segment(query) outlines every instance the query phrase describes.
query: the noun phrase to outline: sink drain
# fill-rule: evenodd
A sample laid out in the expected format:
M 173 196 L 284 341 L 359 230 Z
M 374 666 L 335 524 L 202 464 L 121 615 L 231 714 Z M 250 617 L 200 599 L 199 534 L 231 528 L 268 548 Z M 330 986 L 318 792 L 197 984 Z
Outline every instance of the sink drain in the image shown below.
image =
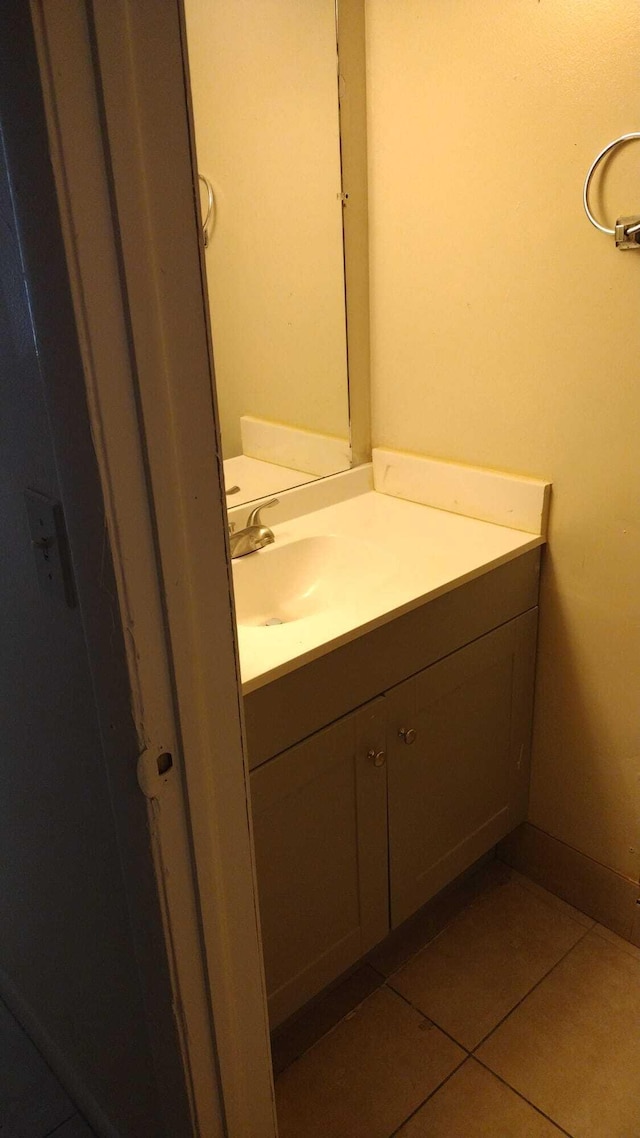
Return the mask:
M 264 622 L 264 627 L 278 626 L 284 624 L 283 620 L 275 616 L 268 619 Z

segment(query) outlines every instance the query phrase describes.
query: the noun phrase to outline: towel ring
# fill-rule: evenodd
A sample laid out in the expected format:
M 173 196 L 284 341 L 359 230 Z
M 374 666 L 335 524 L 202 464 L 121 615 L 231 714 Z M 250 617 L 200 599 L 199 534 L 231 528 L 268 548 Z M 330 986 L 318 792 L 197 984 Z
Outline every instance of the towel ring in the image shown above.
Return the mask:
M 204 185 L 207 191 L 207 211 L 206 216 L 202 225 L 204 240 L 204 246 L 207 247 L 209 243 L 209 227 L 213 214 L 215 203 L 214 193 L 212 185 L 207 177 L 199 173 L 198 178 Z
M 602 159 L 619 145 L 635 139 L 640 139 L 640 132 L 632 132 L 617 138 L 604 147 L 596 157 L 590 167 L 585 180 L 583 192 L 583 204 L 587 217 L 594 227 L 604 233 L 615 237 L 616 247 L 623 249 L 640 248 L 640 215 L 636 215 L 618 218 L 614 229 L 608 228 L 600 223 L 593 214 L 589 205 L 589 191 L 592 178 L 595 171 Z

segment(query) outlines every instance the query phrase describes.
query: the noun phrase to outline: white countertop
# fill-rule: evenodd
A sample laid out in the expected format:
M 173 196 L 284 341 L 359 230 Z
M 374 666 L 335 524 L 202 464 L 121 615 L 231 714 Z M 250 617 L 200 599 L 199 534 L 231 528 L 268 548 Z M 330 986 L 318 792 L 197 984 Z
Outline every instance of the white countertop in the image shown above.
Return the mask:
M 334 557 L 333 575 L 339 574 L 339 586 L 329 606 L 321 611 L 273 626 L 238 623 L 238 633 L 243 693 L 247 693 L 369 631 L 544 543 L 543 536 L 449 512 L 371 490 L 273 526 L 275 544 L 234 562 L 234 576 L 249 571 L 242 563 L 252 561 L 251 572 L 269 572 L 268 558 L 281 557 L 272 566 L 278 568 L 288 559 L 283 546 L 311 538 L 329 538 L 320 547 L 341 552 L 337 571 Z M 320 567 L 317 588 L 323 589 Z M 309 594 L 317 587 L 310 579 Z

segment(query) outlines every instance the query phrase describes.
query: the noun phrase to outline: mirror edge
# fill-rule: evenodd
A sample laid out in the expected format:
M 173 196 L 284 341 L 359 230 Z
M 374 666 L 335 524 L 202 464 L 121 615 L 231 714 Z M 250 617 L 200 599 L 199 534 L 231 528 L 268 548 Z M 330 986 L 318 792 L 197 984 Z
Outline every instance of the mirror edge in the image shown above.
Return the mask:
M 339 71 L 339 105 L 343 193 L 347 195 L 344 202 L 343 224 L 349 413 L 351 444 L 351 468 L 371 460 L 370 334 L 368 218 L 368 184 L 365 20 L 364 0 L 336 0 Z

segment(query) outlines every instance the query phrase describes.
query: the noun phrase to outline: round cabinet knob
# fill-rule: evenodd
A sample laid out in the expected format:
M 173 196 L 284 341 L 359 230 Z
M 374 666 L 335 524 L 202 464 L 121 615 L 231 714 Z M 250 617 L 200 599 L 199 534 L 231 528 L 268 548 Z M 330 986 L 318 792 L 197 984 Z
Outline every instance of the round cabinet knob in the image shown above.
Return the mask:
M 405 744 L 410 745 L 414 743 L 417 737 L 417 731 L 413 728 L 408 729 L 404 728 L 400 728 L 398 732 L 398 736 Z
M 383 766 L 386 760 L 386 754 L 383 750 L 377 751 L 374 748 L 368 751 L 368 758 L 372 761 L 374 766 L 379 767 Z

